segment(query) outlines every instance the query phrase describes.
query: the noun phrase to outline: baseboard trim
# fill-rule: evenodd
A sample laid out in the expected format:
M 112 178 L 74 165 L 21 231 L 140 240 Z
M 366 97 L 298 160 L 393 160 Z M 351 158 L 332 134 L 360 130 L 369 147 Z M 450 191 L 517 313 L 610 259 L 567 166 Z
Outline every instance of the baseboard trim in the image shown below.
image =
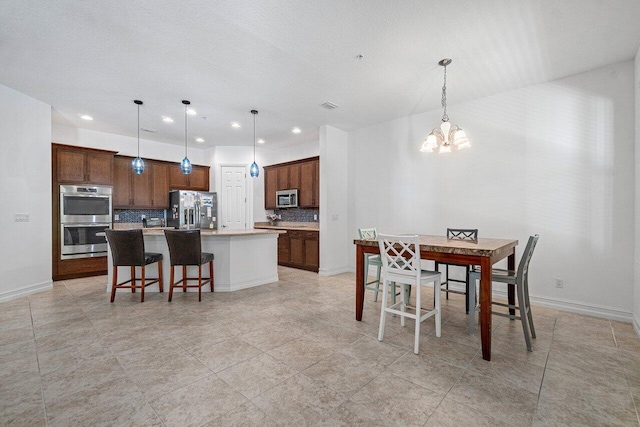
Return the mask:
M 0 294 L 0 302 L 3 302 L 26 296 L 32 294 L 52 289 L 53 285 L 53 280 L 48 280 L 42 282 L 29 285 L 25 287 Z
M 332 276 L 348 272 L 351 272 L 351 269 L 347 266 L 343 266 L 345 267 L 341 267 L 334 269 L 320 269 L 317 273 L 321 276 Z
M 257 279 L 252 280 L 252 281 L 239 284 L 230 285 L 227 289 L 220 289 L 216 286 L 215 292 L 231 292 L 263 285 L 273 283 L 279 281 L 279 277 L 277 273 L 275 275 Z
M 640 322 L 637 317 L 633 316 L 632 322 L 637 335 L 640 339 Z

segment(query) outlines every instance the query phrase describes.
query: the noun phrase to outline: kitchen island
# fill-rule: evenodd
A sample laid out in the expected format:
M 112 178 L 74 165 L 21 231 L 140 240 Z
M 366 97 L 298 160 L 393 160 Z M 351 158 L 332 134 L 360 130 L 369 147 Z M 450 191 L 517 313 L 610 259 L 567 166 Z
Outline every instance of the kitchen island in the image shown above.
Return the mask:
M 228 292 L 261 285 L 278 281 L 277 262 L 277 243 L 279 234 L 285 232 L 278 230 L 255 229 L 241 230 L 216 230 L 202 229 L 201 233 L 202 251 L 214 254 L 214 270 L 215 292 Z M 143 229 L 143 233 L 146 252 L 162 253 L 163 258 L 164 291 L 168 293 L 170 276 L 170 258 L 168 248 L 163 229 L 152 229 Z M 111 292 L 112 278 L 112 260 L 110 247 L 108 253 L 108 280 L 107 291 Z M 126 267 L 120 267 L 118 271 L 118 284 L 130 278 L 130 270 Z M 157 277 L 157 264 L 153 264 L 146 267 L 146 277 Z M 188 267 L 189 277 L 197 277 L 197 266 Z M 159 292 L 158 283 L 147 287 L 145 292 Z M 176 279 L 181 278 L 181 268 L 176 268 Z M 131 292 L 127 289 L 118 289 L 118 292 Z M 197 288 L 192 288 L 187 291 L 197 292 Z M 209 273 L 203 270 L 203 277 Z M 136 268 L 137 274 L 139 278 L 139 268 Z

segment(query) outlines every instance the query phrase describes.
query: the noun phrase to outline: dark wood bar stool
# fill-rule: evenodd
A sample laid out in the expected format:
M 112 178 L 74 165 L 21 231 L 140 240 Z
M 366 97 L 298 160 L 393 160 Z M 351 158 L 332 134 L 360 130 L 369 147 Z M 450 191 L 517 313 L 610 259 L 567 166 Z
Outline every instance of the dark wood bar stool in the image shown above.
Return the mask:
M 113 264 L 113 277 L 111 295 L 111 301 L 113 304 L 117 288 L 130 288 L 133 294 L 137 288 L 141 288 L 141 302 L 144 302 L 144 297 L 145 287 L 153 284 L 158 283 L 160 292 L 163 292 L 162 262 L 163 258 L 162 254 L 158 253 L 146 253 L 144 250 L 144 242 L 142 230 L 116 230 L 106 229 L 105 233 L 111 249 Z M 117 283 L 117 277 L 118 267 L 129 266 L 131 271 L 131 278 L 121 283 Z M 158 262 L 158 278 L 147 278 L 145 275 L 145 266 Z M 135 270 L 136 265 L 141 268 L 141 277 L 136 279 Z M 136 282 L 140 282 L 140 286 L 136 286 Z
M 208 283 L 210 284 L 211 292 L 214 292 L 214 269 L 213 264 L 214 258 L 214 254 L 210 253 L 205 253 L 201 251 L 201 241 L 200 230 L 164 230 L 169 250 L 171 267 L 169 296 L 168 301 L 172 300 L 173 291 L 175 286 L 181 286 L 184 293 L 189 288 L 198 288 L 199 301 L 201 301 L 202 286 Z M 198 277 L 187 277 L 187 266 L 198 266 Z M 175 266 L 182 266 L 182 279 L 175 283 Z M 209 263 L 209 278 L 202 278 L 202 265 Z M 197 280 L 199 284 L 188 285 L 188 280 Z

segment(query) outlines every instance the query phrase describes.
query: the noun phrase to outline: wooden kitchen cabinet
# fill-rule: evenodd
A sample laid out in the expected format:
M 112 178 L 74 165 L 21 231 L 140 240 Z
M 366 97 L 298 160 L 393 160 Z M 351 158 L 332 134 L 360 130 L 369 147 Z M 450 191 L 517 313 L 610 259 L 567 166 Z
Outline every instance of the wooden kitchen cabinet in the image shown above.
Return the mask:
M 277 174 L 277 169 L 273 168 L 265 167 L 264 170 L 264 174 L 265 192 L 264 197 L 265 209 L 276 209 Z
M 180 164 L 169 164 L 169 186 L 171 190 L 184 190 L 205 191 L 209 191 L 209 167 L 205 166 L 199 166 L 193 165 L 191 174 L 183 174 L 180 167 Z
M 82 148 L 55 144 L 54 146 L 56 153 L 56 174 L 57 182 L 61 184 L 96 184 L 111 185 L 113 180 L 112 172 L 113 168 L 115 152 Z
M 300 180 L 299 203 L 299 207 L 304 208 L 312 208 L 319 207 L 319 160 L 312 160 L 300 164 Z
M 114 175 L 112 201 L 113 207 L 129 207 L 133 201 L 133 190 L 131 180 L 132 169 L 131 162 L 132 158 L 126 157 L 116 156 L 114 160 Z
M 288 229 L 286 234 L 279 236 L 278 243 L 278 264 L 317 272 L 319 269 L 319 232 L 315 231 L 304 231 Z
M 150 161 L 152 180 L 151 184 L 152 202 L 152 208 L 160 208 L 164 209 L 169 207 L 169 180 L 168 173 L 169 167 L 166 163 L 153 161 Z
M 294 189 L 298 189 L 298 204 L 300 208 L 319 208 L 319 157 L 314 157 L 285 163 L 272 165 L 264 167 L 265 173 L 265 209 L 276 209 L 276 191 Z

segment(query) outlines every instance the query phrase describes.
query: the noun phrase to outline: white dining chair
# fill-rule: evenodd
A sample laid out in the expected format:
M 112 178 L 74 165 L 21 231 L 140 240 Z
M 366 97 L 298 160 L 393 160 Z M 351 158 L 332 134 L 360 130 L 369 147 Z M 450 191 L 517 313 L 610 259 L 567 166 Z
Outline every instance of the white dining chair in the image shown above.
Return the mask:
M 422 270 L 420 266 L 420 249 L 418 236 L 403 236 L 378 234 L 378 239 L 381 257 L 383 285 L 381 315 L 378 340 L 382 342 L 384 335 L 386 313 L 392 313 L 401 317 L 401 326 L 405 327 L 405 318 L 415 319 L 414 353 L 419 354 L 419 345 L 420 323 L 431 316 L 435 317 L 436 333 L 437 338 L 441 336 L 440 284 L 441 273 L 432 271 Z M 421 315 L 421 290 L 419 286 L 426 285 L 433 282 L 435 298 L 434 309 Z M 390 281 L 403 286 L 403 300 L 387 307 L 388 299 L 388 289 Z M 414 308 L 409 306 L 407 286 L 416 286 L 416 299 L 415 314 L 407 312 L 407 308 Z M 396 309 L 400 305 L 400 310 Z

